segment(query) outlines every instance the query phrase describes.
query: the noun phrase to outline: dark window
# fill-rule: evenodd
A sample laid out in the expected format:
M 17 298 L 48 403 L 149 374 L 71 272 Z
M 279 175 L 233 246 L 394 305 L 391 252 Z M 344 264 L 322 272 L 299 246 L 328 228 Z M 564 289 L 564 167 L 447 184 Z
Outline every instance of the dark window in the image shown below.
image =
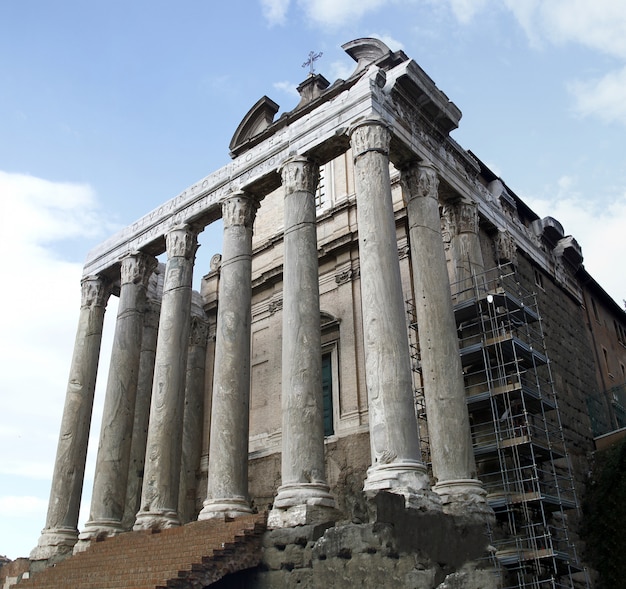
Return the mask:
M 333 412 L 332 377 L 332 353 L 325 353 L 322 357 L 322 379 L 323 401 L 324 427 L 324 435 L 329 436 L 334 434 Z
M 600 322 L 599 314 L 595 300 L 592 298 L 591 297 L 591 302 L 594 315 L 596 321 Z

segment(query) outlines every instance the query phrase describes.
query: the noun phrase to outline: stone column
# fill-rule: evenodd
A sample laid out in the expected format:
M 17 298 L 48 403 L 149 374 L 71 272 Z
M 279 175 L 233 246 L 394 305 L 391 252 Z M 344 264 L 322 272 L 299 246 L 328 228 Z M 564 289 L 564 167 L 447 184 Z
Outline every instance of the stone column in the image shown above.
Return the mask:
M 452 282 L 456 301 L 460 302 L 475 295 L 475 288 L 484 283 L 484 265 L 479 235 L 479 222 L 478 209 L 476 203 L 469 201 L 461 201 L 446 204 L 444 208 L 444 216 L 450 232 L 450 253 L 453 270 Z
M 81 307 L 58 445 L 45 527 L 36 547 L 29 557 L 34 560 L 45 560 L 63 556 L 71 552 L 78 538 L 77 526 L 84 476 L 87 449 L 91 420 L 105 309 L 110 292 L 108 284 L 100 276 L 85 277 L 81 282 L 82 292 Z
M 123 526 L 125 530 L 130 530 L 133 526 L 140 507 L 145 458 L 155 361 L 160 308 L 160 292 L 158 299 L 150 297 L 144 317 L 144 322 L 135 409 L 130 455 Z
M 156 353 L 151 405 L 141 506 L 133 529 L 158 529 L 180 525 L 177 513 L 180 470 L 185 382 L 190 321 L 191 291 L 193 264 L 197 247 L 197 233 L 185 224 L 174 228 L 166 236 L 167 262 L 166 266 Z
M 441 496 L 444 510 L 461 514 L 473 509 L 490 513 L 481 483 L 477 479 L 472 447 L 468 412 L 466 402 L 461 361 L 458 346 L 458 341 L 441 229 L 438 198 L 438 179 L 436 170 L 430 165 L 414 165 L 403 172 L 401 176 L 407 204 L 415 302 L 420 348 L 420 354 L 433 473 L 436 483 L 432 489 Z
M 125 503 L 141 348 L 144 314 L 146 307 L 146 293 L 148 281 L 157 264 L 156 258 L 137 252 L 124 257 L 121 262 L 120 292 L 117 318 L 112 349 L 100 434 L 89 520 L 80 536 L 75 551 L 86 547 L 91 539 L 101 534 L 112 535 L 124 531 L 122 523 Z
M 425 466 L 422 462 L 415 411 L 406 317 L 402 289 L 389 171 L 389 156 L 390 132 L 384 124 L 377 120 L 367 120 L 356 125 L 351 131 L 351 143 L 354 160 L 361 281 L 362 307 L 372 466 L 368 470 L 364 487 L 366 491 L 385 490 L 402 494 L 407 498 L 432 498 Z
M 248 458 L 249 424 L 251 321 L 252 226 L 258 205 L 256 198 L 239 191 L 223 202 L 222 211 L 224 226 L 223 249 L 219 287 L 218 309 L 209 452 L 208 487 L 207 498 L 198 519 L 243 515 L 251 512 L 248 495 Z
M 325 474 L 323 411 L 323 397 L 321 379 L 321 345 L 318 256 L 317 245 L 315 195 L 319 174 L 318 166 L 302 157 L 294 157 L 283 164 L 281 171 L 284 194 L 283 326 L 282 357 L 282 483 L 278 490 L 268 521 L 270 527 L 301 525 L 336 519 L 334 499 L 330 493 Z
M 202 429 L 204 420 L 205 375 L 206 355 L 208 332 L 208 319 L 202 307 L 202 299 L 198 293 L 194 293 L 199 300 L 192 300 L 192 314 L 186 377 L 185 403 L 183 423 L 182 459 L 179 496 L 179 515 L 182 524 L 196 519 L 198 512 L 196 505 L 196 501 L 198 486 L 198 474 L 202 445 Z

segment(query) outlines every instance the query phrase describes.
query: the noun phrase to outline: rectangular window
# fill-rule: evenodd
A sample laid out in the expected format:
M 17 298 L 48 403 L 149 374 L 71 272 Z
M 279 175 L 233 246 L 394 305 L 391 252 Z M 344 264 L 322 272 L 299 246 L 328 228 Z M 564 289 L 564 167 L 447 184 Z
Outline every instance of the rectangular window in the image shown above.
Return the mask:
M 332 353 L 324 353 L 322 357 L 322 379 L 323 401 L 324 427 L 324 433 L 325 437 L 330 436 L 334 434 L 333 412 L 333 396 L 332 383 L 333 379 L 332 368 Z
M 319 179 L 317 188 L 315 196 L 315 201 L 316 209 L 322 209 L 324 205 L 326 200 L 325 195 L 325 167 L 321 166 L 319 170 Z
M 600 322 L 600 320 L 597 306 L 595 301 L 592 297 L 591 299 L 591 302 L 594 315 L 595 318 L 597 322 Z
M 543 277 L 541 273 L 538 269 L 534 269 L 535 284 L 541 289 L 544 290 Z

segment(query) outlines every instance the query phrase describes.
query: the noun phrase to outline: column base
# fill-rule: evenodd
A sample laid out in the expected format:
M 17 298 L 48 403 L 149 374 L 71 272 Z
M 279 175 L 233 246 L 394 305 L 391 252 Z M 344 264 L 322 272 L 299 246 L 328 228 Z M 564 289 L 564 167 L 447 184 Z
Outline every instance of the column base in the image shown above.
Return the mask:
M 426 467 L 422 462 L 415 460 L 403 460 L 386 464 L 379 464 L 372 466 L 368 469 L 366 478 L 364 482 L 364 491 L 383 491 L 396 492 L 402 494 L 406 492 L 413 493 L 430 489 L 430 483 Z
M 140 511 L 137 515 L 135 523 L 133 527 L 133 531 L 152 530 L 160 530 L 180 526 L 180 521 L 177 512 L 172 510 L 153 511 Z
M 113 536 L 126 531 L 122 526 L 120 520 L 96 520 L 86 522 L 85 527 L 79 535 L 78 540 L 73 549 L 73 553 L 77 554 L 87 549 L 93 540 L 100 539 Z
M 223 498 L 221 499 L 210 499 L 205 501 L 203 507 L 198 516 L 198 520 L 232 518 L 234 518 L 252 513 L 249 503 L 245 498 Z
M 380 491 L 384 491 L 404 496 L 405 501 L 405 507 L 423 511 L 442 511 L 441 498 L 430 489 L 430 481 L 425 464 L 419 461 L 406 461 L 375 465 L 369 468 L 364 485 L 364 491 L 367 496 L 373 496 Z
M 77 529 L 73 528 L 48 528 L 43 530 L 37 545 L 31 552 L 29 558 L 34 561 L 38 561 L 54 559 L 60 559 L 72 554 L 73 548 L 77 542 L 79 534 Z
M 493 519 L 494 515 L 493 511 L 486 501 L 487 494 L 479 480 L 475 479 L 455 479 L 437 483 L 432 490 L 440 496 L 444 513 L 448 514 L 472 519 L 489 520 Z
M 329 486 L 324 483 L 289 483 L 279 487 L 273 506 L 268 517 L 268 528 L 274 528 L 293 527 L 301 525 L 317 524 L 332 521 L 336 521 L 339 517 L 334 498 L 329 491 Z

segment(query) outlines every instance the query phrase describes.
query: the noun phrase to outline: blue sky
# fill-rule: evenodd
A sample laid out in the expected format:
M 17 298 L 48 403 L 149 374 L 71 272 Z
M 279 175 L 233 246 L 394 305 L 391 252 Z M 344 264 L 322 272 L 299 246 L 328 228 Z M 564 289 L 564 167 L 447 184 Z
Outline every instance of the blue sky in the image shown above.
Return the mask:
M 294 88 L 308 75 L 302 66 L 310 51 L 324 52 L 315 69 L 331 81 L 351 73 L 353 63 L 339 46 L 357 37 L 376 36 L 415 59 L 464 114 L 453 136 L 464 148 L 472 150 L 539 214 L 555 216 L 582 246 L 586 268 L 621 305 L 626 293 L 623 260 L 626 253 L 626 6 L 621 0 L 279 0 L 80 1 L 6 0 L 0 2 L 0 238 L 5 256 L 3 288 L 0 296 L 0 553 L 12 558 L 29 554 L 43 525 L 79 306 L 81 265 L 90 248 L 230 160 L 227 147 L 236 127 L 249 108 L 265 93 L 287 112 L 299 102 Z M 89 499 L 105 377 L 104 366 L 100 374 L 84 498 Z M 220 249 L 220 233 L 202 234 L 197 276 L 208 270 L 208 259 Z M 115 304 L 108 309 L 106 348 L 110 343 Z

